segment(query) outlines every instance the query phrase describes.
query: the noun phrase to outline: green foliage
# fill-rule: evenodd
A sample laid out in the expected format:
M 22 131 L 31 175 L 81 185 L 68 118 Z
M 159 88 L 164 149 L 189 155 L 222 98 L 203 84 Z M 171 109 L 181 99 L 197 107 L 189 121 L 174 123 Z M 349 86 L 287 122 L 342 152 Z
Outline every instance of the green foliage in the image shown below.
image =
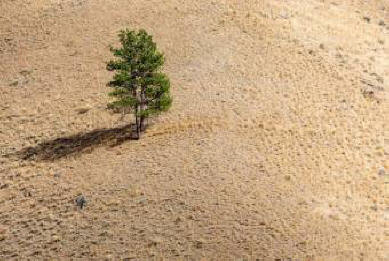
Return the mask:
M 116 100 L 108 104 L 109 108 L 130 108 L 134 113 L 138 123 L 138 116 L 141 125 L 143 120 L 151 115 L 159 113 L 168 110 L 172 103 L 172 99 L 170 95 L 170 82 L 166 74 L 162 73 L 161 69 L 164 63 L 164 57 L 162 53 L 157 50 L 157 47 L 152 38 L 145 30 L 133 31 L 126 29 L 119 32 L 119 36 L 121 47 L 117 48 L 111 47 L 110 49 L 116 59 L 107 62 L 107 70 L 116 72 L 113 78 L 107 85 L 114 89 L 108 94 Z

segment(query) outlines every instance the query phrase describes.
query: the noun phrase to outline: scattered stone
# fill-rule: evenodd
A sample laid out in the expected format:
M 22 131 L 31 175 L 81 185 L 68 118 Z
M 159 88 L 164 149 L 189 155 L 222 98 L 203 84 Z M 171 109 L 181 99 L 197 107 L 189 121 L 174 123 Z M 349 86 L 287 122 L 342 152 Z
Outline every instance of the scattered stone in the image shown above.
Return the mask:
M 322 42 L 319 46 L 320 49 L 324 50 L 325 48 L 324 44 Z
M 31 74 L 32 72 L 32 70 L 23 70 L 19 72 L 20 74 L 26 77 L 26 76 Z
M 9 184 L 5 183 L 6 184 L 0 184 L 0 189 L 5 189 L 9 187 Z
M 2 235 L 6 233 L 6 229 L 4 227 L 0 227 L 0 235 Z
M 162 243 L 164 241 L 160 238 L 158 237 L 154 237 L 150 239 L 150 245 L 154 245 L 154 246 Z
M 7 232 L 5 228 L 4 227 L 0 227 L 0 242 L 5 240 L 6 238 L 6 232 Z
M 53 176 L 56 178 L 59 178 L 61 176 L 60 173 L 56 172 L 56 174 L 55 172 Z
M 176 224 L 180 223 L 182 220 L 182 218 L 181 217 L 177 217 L 175 221 Z
M 133 198 L 137 197 L 142 195 L 142 193 L 140 189 L 136 186 L 130 186 L 128 189 L 128 195 Z
M 8 85 L 10 86 L 18 86 L 19 82 L 18 80 L 14 80 L 13 82 Z
M 75 201 L 77 206 L 81 207 L 79 208 L 82 209 L 83 209 L 84 205 L 87 203 L 86 199 L 83 195 L 79 195 L 76 199 Z
M 372 20 L 368 17 L 366 16 L 362 18 L 368 23 L 370 23 L 370 20 Z
M 384 213 L 384 218 L 385 220 L 389 220 L 389 209 L 386 209 Z
M 385 26 L 385 24 L 384 20 L 380 20 L 378 24 L 380 26 Z
M 195 247 L 199 249 L 203 248 L 203 244 L 205 243 L 201 242 L 203 241 L 197 240 L 195 242 Z
M 386 174 L 385 168 L 384 167 L 380 167 L 378 171 L 378 175 L 381 176 L 385 176 Z
M 143 205 L 147 203 L 147 198 L 143 196 L 144 197 L 140 197 L 137 201 L 138 204 L 142 204 Z
M 284 19 L 288 19 L 289 18 L 289 14 L 285 11 L 284 10 L 280 12 L 279 16 Z
M 380 76 L 377 75 L 376 78 L 377 82 L 381 83 L 382 85 L 384 82 L 384 78 Z
M 59 242 L 60 240 L 59 236 L 55 235 L 53 235 L 51 239 L 52 239 L 52 242 Z
M 123 261 L 130 261 L 136 259 L 136 257 L 127 257 L 123 258 Z
M 334 220 L 340 220 L 340 218 L 339 214 L 335 213 L 333 213 L 328 216 L 328 217 Z
M 76 109 L 76 112 L 79 114 L 84 114 L 90 110 L 92 108 L 88 107 L 83 107 Z

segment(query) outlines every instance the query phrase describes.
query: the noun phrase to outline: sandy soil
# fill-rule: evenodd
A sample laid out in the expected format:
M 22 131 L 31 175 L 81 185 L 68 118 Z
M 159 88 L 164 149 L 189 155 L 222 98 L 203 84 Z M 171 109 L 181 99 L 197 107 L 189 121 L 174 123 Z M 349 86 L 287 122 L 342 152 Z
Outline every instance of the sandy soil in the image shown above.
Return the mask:
M 389 2 L 385 0 L 300 0 L 280 1 L 260 0 L 198 1 L 170 0 L 57 0 L 0 0 L 0 260 L 316 260 L 388 260 L 389 183 L 388 131 L 385 119 L 388 115 L 387 99 L 389 75 Z M 105 85 L 112 75 L 106 71 L 104 62 L 111 58 L 108 45 L 117 43 L 117 31 L 125 27 L 144 28 L 152 34 L 167 57 L 165 70 L 172 79 L 174 104 L 170 112 L 154 120 L 141 141 L 128 140 L 126 125 L 133 120 L 129 116 L 122 117 L 106 110 L 108 89 Z M 74 201 L 81 193 L 87 198 L 87 206 L 82 210 L 77 209 Z

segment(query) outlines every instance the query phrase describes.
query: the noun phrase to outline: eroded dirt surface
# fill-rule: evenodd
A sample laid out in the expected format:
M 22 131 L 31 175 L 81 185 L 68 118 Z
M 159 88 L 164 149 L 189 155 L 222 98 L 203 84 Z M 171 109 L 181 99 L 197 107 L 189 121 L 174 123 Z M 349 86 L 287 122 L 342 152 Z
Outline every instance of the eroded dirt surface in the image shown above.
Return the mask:
M 87 0 L 47 1 L 1 0 L 0 8 L 0 260 L 341 260 L 387 260 L 388 192 L 388 146 L 385 142 L 389 64 L 389 2 L 384 0 L 358 1 L 297 0 L 283 1 L 194 1 L 172 0 L 163 1 Z M 117 31 L 125 27 L 147 29 L 167 56 L 165 70 L 171 77 L 174 99 L 172 110 L 154 121 L 140 141 L 129 140 L 125 126 L 132 119 L 106 111 L 107 83 L 112 75 L 105 70 L 104 62 L 110 59 L 109 45 L 117 43 Z M 77 209 L 74 201 L 79 194 L 86 196 L 87 204 L 83 210 Z

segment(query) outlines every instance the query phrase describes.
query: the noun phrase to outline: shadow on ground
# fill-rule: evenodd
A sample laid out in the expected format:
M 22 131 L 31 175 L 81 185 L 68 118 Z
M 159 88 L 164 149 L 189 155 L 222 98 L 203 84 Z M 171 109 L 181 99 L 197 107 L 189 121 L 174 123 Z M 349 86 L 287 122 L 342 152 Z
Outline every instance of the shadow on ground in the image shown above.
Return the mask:
M 24 160 L 56 160 L 72 154 L 77 154 L 87 152 L 91 152 L 95 147 L 103 145 L 113 147 L 119 145 L 128 140 L 134 140 L 137 138 L 132 133 L 133 124 L 129 124 L 121 127 L 108 129 L 99 129 L 84 133 L 79 133 L 71 136 L 58 138 L 56 139 L 43 142 L 35 146 L 27 147 L 15 153 L 16 156 Z

